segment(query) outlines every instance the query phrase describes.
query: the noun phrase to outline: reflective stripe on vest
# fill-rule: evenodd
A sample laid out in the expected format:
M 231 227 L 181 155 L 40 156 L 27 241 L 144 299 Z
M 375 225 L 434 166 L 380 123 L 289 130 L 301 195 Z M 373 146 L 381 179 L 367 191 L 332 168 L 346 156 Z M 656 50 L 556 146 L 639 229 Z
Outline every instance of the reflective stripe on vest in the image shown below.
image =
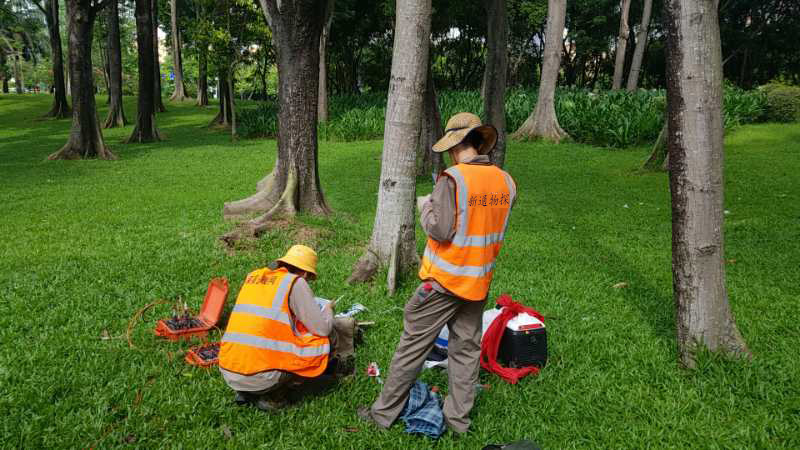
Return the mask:
M 511 206 L 516 196 L 516 188 L 510 175 L 494 166 L 459 164 L 446 170 L 445 173 L 452 178 L 456 186 L 456 232 L 451 242 L 438 242 L 429 238 L 423 257 L 419 275 L 423 279 L 434 279 L 451 292 L 460 297 L 469 300 L 481 300 L 486 297 L 495 266 L 495 261 L 503 242 L 508 225 Z
M 281 268 L 277 270 L 259 269 L 249 274 L 238 296 L 225 333 L 221 340 L 220 365 L 224 369 L 246 375 L 272 370 L 282 370 L 306 377 L 315 377 L 325 370 L 330 349 L 329 337 L 315 336 L 307 331 L 301 322 L 294 320 L 289 303 L 292 288 L 298 277 Z

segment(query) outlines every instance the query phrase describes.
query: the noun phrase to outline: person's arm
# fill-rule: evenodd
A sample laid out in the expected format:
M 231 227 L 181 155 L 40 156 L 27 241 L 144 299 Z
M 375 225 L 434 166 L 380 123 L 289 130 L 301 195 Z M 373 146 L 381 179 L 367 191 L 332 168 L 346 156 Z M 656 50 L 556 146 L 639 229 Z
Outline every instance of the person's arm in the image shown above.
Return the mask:
M 329 336 L 332 329 L 333 315 L 332 308 L 326 307 L 321 310 L 316 302 L 312 290 L 304 278 L 298 278 L 293 287 L 290 294 L 290 307 L 297 321 L 302 322 L 309 332 L 318 336 Z
M 451 241 L 455 233 L 456 211 L 455 190 L 456 192 L 455 182 L 448 175 L 442 175 L 437 182 L 431 195 L 429 200 L 422 205 L 420 216 L 421 225 L 426 234 L 434 240 L 441 242 Z

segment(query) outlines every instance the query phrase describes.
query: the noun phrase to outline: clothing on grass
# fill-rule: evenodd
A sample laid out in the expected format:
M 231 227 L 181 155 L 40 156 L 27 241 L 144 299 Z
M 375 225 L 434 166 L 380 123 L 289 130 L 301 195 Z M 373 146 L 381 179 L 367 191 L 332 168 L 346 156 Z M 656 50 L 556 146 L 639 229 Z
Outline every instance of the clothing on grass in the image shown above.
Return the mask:
M 441 437 L 445 430 L 445 424 L 438 394 L 431 391 L 426 383 L 417 380 L 410 389 L 408 400 L 399 418 L 406 424 L 406 433 L 421 434 L 435 438 Z

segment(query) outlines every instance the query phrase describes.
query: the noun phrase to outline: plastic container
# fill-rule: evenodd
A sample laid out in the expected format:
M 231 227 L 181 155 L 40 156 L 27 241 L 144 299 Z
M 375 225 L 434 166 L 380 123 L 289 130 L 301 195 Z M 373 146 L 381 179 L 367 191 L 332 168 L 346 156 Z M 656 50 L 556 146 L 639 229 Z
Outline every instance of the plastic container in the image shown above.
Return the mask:
M 228 294 L 228 282 L 225 277 L 211 279 L 202 306 L 198 315 L 190 318 L 184 318 L 178 319 L 184 324 L 188 323 L 189 327 L 176 328 L 174 319 L 161 319 L 157 323 L 154 331 L 156 335 L 170 340 L 189 339 L 193 337 L 203 337 L 207 336 L 209 330 L 213 328 L 218 322 Z
M 508 322 L 499 346 L 498 357 L 509 366 L 518 368 L 533 366 L 544 367 L 547 360 L 547 335 L 544 323 L 527 313 L 521 313 Z
M 210 367 L 219 364 L 219 358 L 220 342 L 214 342 L 192 347 L 186 353 L 185 360 L 188 364 L 203 367 Z

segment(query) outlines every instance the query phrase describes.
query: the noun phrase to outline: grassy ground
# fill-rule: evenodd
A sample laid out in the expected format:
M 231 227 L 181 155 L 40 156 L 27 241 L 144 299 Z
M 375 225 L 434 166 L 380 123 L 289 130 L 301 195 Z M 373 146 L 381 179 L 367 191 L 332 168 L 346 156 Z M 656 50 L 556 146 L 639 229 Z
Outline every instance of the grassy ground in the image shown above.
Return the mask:
M 471 448 L 528 437 L 547 447 L 800 447 L 800 329 L 797 318 L 800 242 L 800 125 L 747 125 L 728 137 L 726 148 L 726 251 L 729 294 L 739 326 L 755 357 L 749 365 L 704 357 L 696 372 L 677 368 L 671 292 L 669 195 L 666 175 L 637 173 L 647 150 L 611 151 L 579 145 L 510 144 L 507 168 L 517 180 L 520 194 L 490 297 L 506 292 L 549 316 L 550 363 L 541 375 L 512 386 L 482 372 L 481 381 L 492 386 L 478 397 L 471 434 L 434 441 L 404 434 L 400 425 L 385 433 L 370 430 L 355 418 L 355 408 L 374 399 L 380 387 L 361 373 L 371 360 L 386 369 L 401 329 L 401 307 L 416 283 L 407 277 L 396 296 L 388 297 L 382 283 L 351 287 L 344 281 L 367 241 L 373 220 L 381 142 L 321 143 L 321 179 L 334 214 L 327 218 L 300 217 L 299 224 L 273 232 L 233 253 L 223 249 L 216 238 L 232 226 L 221 219 L 222 202 L 247 196 L 274 161 L 275 141 L 231 142 L 226 135 L 203 127 L 215 111 L 174 104 L 157 121 L 170 140 L 156 144 L 123 145 L 131 127 L 103 132 L 120 161 L 45 162 L 45 157 L 65 143 L 69 121 L 37 120 L 50 104 L 47 96 L 1 96 L 0 101 L 0 357 L 0 445 L 11 447 L 108 447 L 132 444 L 146 447 L 385 448 Z M 156 319 L 170 314 L 169 305 L 156 306 L 134 330 L 134 350 L 122 339 L 101 340 L 101 335 L 124 336 L 130 316 L 150 300 L 181 297 L 197 308 L 209 278 L 227 275 L 232 287 L 230 306 L 247 271 L 265 264 L 298 240 L 315 246 L 322 257 L 315 292 L 328 298 L 344 295 L 343 308 L 360 301 L 371 309 L 360 317 L 377 321 L 357 355 L 358 375 L 333 392 L 312 398 L 278 416 L 232 406 L 232 395 L 217 372 L 191 368 L 181 361 L 186 345 L 157 341 L 151 333 Z M 446 388 L 446 375 L 427 371 L 422 379 Z M 429 192 L 430 181 L 420 180 L 419 192 Z M 133 102 L 126 104 L 128 117 L 135 117 Z M 628 288 L 611 287 L 625 281 Z

